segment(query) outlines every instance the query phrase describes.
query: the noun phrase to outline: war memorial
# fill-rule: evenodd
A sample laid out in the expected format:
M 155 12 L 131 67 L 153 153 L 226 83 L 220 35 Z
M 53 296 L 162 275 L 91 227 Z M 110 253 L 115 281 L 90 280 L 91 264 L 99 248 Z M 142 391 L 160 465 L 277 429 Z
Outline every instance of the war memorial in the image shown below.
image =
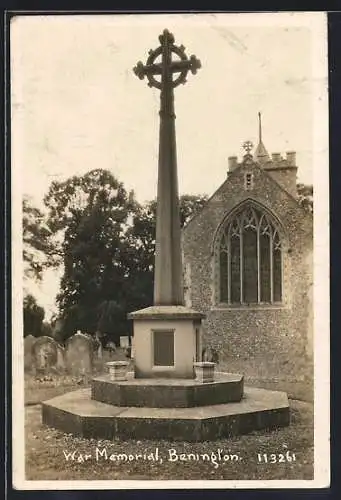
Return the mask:
M 176 149 L 174 89 L 185 82 L 189 71 L 194 75 L 201 67 L 200 61 L 193 55 L 188 57 L 183 46 L 176 46 L 174 36 L 166 29 L 159 37 L 160 45 L 154 50 L 150 50 L 145 64 L 139 62 L 134 69 L 136 76 L 142 80 L 146 77 L 150 86 L 160 90 L 160 115 L 156 239 L 154 286 L 154 304 L 147 308 L 129 313 L 129 318 L 133 321 L 134 337 L 134 371 L 128 371 L 129 362 L 119 361 L 107 362 L 107 372 L 92 379 L 90 389 L 80 389 L 54 398 L 41 404 L 43 423 L 69 433 L 87 438 L 110 439 L 161 439 L 184 441 L 207 441 L 262 429 L 270 429 L 288 425 L 290 420 L 290 410 L 286 393 L 245 386 L 243 374 L 217 372 L 215 363 L 202 361 L 202 321 L 206 316 L 201 312 L 185 306 L 184 296 Z

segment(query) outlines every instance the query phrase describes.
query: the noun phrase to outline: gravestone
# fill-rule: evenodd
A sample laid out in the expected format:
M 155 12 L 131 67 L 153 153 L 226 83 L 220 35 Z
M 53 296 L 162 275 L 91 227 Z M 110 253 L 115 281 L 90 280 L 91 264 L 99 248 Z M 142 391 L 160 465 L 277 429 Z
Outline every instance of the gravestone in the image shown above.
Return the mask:
M 56 367 L 59 372 L 63 372 L 64 371 L 66 367 L 65 356 L 65 348 L 59 344 L 57 344 L 57 362 Z
M 34 363 L 35 368 L 38 373 L 47 373 L 56 369 L 57 365 L 58 357 L 58 350 L 56 341 L 50 337 L 46 336 L 41 337 L 37 338 L 32 347 L 32 352 Z
M 107 341 L 106 349 L 108 352 L 110 356 L 116 352 L 116 346 L 114 342 L 110 341 L 108 343 Z
M 211 362 L 215 363 L 215 364 L 219 363 L 219 353 L 216 349 L 209 346 L 202 349 L 202 361 Z
M 29 335 L 24 338 L 24 369 L 28 371 L 32 369 L 34 365 L 34 362 L 32 350 L 34 344 L 37 339 L 33 335 Z
M 84 375 L 92 372 L 93 358 L 94 346 L 93 339 L 88 335 L 78 332 L 68 339 L 66 343 L 66 362 L 67 368 L 69 372 L 75 375 Z
M 126 349 L 130 347 L 129 342 L 129 336 L 120 336 L 120 347 Z
M 99 332 L 96 332 L 95 336 L 95 340 L 97 344 L 96 351 L 97 357 L 100 361 L 103 357 L 103 348 L 101 334 L 100 336 Z
M 134 359 L 135 353 L 134 337 L 132 335 L 131 340 L 131 348 L 130 355 L 131 359 Z

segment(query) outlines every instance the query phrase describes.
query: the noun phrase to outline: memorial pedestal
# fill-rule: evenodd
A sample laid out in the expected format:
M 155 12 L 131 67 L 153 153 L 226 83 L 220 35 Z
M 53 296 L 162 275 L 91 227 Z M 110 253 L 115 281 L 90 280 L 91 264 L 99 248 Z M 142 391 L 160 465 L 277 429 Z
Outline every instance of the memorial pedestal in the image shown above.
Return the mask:
M 129 314 L 128 318 L 134 320 L 135 378 L 174 378 L 193 379 L 195 376 L 193 363 L 200 360 L 201 346 L 201 322 L 205 315 L 184 306 L 152 306 Z

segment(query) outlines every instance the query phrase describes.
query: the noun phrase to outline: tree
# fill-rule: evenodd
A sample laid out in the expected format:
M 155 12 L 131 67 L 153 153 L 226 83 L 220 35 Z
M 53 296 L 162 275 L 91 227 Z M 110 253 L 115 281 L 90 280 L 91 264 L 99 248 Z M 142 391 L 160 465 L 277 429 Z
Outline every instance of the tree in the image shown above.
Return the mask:
M 101 304 L 113 301 L 125 310 L 129 295 L 127 287 L 129 272 L 126 255 L 127 251 L 126 235 L 130 221 L 137 206 L 133 193 L 127 193 L 123 185 L 106 170 L 96 169 L 82 176 L 75 176 L 63 182 L 53 182 L 45 199 L 45 204 L 49 212 L 49 224 L 60 243 L 59 250 L 63 257 L 64 272 L 61 282 L 61 291 L 57 298 L 61 316 L 64 321 L 64 332 L 67 337 L 79 329 L 89 333 L 98 332 L 99 310 Z M 117 310 L 114 323 L 116 335 L 123 334 L 125 326 L 118 320 L 123 314 Z
M 42 322 L 41 331 L 41 335 L 44 336 L 53 337 L 53 330 L 51 325 L 50 322 L 44 321 Z
M 37 304 L 37 302 L 34 296 L 28 293 L 24 298 L 23 309 L 24 331 L 24 336 L 31 335 L 38 337 L 42 334 L 42 328 L 45 312 L 43 308 Z
M 33 279 L 41 282 L 43 270 L 55 263 L 55 252 L 54 247 L 51 241 L 51 231 L 47 224 L 46 218 L 41 210 L 33 206 L 29 197 L 24 196 L 23 201 L 23 250 L 24 272 L 26 278 Z
M 125 304 L 119 303 L 114 300 L 104 300 L 99 305 L 97 309 L 97 319 L 96 338 L 111 339 L 117 346 L 119 343 L 119 332 L 126 332 L 130 329 L 127 326 L 127 312 L 124 308 Z
M 208 200 L 208 196 L 206 194 L 188 195 L 185 194 L 180 197 L 180 219 L 181 227 L 186 226 L 191 219 L 202 209 Z
M 300 205 L 312 213 L 313 211 L 313 186 L 311 185 L 306 185 L 302 183 L 298 183 L 297 186 L 298 202 L 299 200 Z
M 132 323 L 127 320 L 127 313 L 151 305 L 153 298 L 153 276 L 155 237 L 155 217 L 156 205 L 155 200 L 142 206 L 137 203 L 132 192 L 127 193 L 123 185 L 108 171 L 97 169 L 82 176 L 75 176 L 63 182 L 53 182 L 45 199 L 45 203 L 49 216 L 48 223 L 54 234 L 54 240 L 58 245 L 57 250 L 62 255 L 64 271 L 61 281 L 61 290 L 57 298 L 59 309 L 59 318 L 63 326 L 61 330 L 65 338 L 79 330 L 94 334 L 99 337 L 105 335 L 117 343 L 119 336 L 131 334 Z M 182 225 L 203 203 L 204 197 L 186 196 L 181 199 Z

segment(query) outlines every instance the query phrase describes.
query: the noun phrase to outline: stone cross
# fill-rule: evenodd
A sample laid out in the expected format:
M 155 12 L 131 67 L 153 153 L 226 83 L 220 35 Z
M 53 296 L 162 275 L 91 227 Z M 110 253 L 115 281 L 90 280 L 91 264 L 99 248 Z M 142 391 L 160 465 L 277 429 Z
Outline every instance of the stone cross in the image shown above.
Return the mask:
M 251 155 L 250 154 L 253 148 L 254 147 L 252 142 L 248 140 L 244 142 L 242 148 L 243 146 L 243 148 L 246 152 L 247 155 Z
M 167 29 L 159 36 L 160 46 L 156 49 L 150 51 L 145 65 L 139 61 L 133 70 L 140 79 L 147 77 L 149 86 L 160 90 L 160 117 L 157 201 L 156 232 L 155 267 L 154 278 L 154 305 L 184 305 L 184 299 L 182 276 L 181 238 L 178 187 L 176 149 L 174 101 L 174 88 L 181 84 L 186 83 L 186 76 L 190 70 L 194 75 L 201 66 L 200 62 L 193 54 L 189 59 L 185 53 L 185 47 L 174 45 L 174 37 Z M 176 56 L 174 61 L 172 56 Z

